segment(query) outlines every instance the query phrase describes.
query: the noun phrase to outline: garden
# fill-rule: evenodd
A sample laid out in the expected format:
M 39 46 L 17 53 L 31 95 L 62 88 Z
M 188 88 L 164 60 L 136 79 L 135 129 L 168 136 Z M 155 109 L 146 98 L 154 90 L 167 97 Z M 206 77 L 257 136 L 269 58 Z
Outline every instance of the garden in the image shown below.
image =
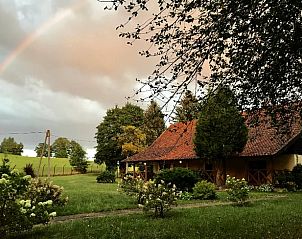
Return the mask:
M 176 168 L 172 170 L 163 170 L 155 177 L 154 181 L 145 182 L 139 178 L 134 178 L 129 174 L 117 182 L 112 181 L 112 174 L 105 171 L 99 175 L 91 174 L 52 177 L 52 182 L 44 178 L 35 179 L 11 169 L 4 163 L 1 167 L 1 176 L 0 183 L 2 200 L 1 205 L 1 235 L 10 238 L 140 238 L 242 238 L 246 237 L 287 238 L 297 238 L 302 235 L 302 231 L 299 222 L 302 218 L 302 208 L 300 204 L 302 197 L 299 185 L 293 181 L 287 184 L 296 184 L 296 192 L 292 192 L 292 186 L 287 189 L 276 189 L 271 185 L 263 185 L 259 187 L 250 187 L 245 180 L 227 176 L 226 189 L 218 191 L 214 184 L 198 179 L 192 171 L 182 168 Z M 292 174 L 287 173 L 288 180 L 294 180 L 299 170 L 295 169 Z M 282 175 L 281 179 L 287 176 Z

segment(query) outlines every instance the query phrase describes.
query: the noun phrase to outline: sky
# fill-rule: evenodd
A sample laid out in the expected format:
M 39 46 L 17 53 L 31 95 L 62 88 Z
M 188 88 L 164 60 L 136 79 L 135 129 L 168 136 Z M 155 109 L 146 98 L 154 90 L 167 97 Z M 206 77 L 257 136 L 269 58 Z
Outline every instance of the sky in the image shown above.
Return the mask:
M 26 152 L 31 152 L 39 142 L 43 142 L 45 129 L 50 129 L 52 142 L 60 136 L 78 141 L 92 156 L 95 140 L 96 127 L 101 121 L 107 110 L 117 105 L 121 106 L 126 103 L 126 97 L 133 95 L 134 91 L 138 86 L 135 80 L 136 78 L 145 79 L 154 67 L 154 62 L 139 55 L 138 51 L 143 48 L 143 43 L 138 42 L 133 46 L 126 45 L 126 40 L 118 37 L 118 32 L 115 28 L 127 18 L 120 12 L 104 10 L 105 4 L 94 0 L 0 0 L 0 131 L 0 140 L 9 136 L 14 137 L 17 142 L 22 142 Z M 37 132 L 28 134 L 9 134 L 12 133 L 28 133 Z

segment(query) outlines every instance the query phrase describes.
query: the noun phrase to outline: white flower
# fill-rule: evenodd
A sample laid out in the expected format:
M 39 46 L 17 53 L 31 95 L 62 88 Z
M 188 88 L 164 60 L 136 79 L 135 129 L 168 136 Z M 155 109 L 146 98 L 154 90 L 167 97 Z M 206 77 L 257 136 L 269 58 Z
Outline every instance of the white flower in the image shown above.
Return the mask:
M 31 213 L 30 216 L 31 217 L 35 217 L 37 215 L 35 213 Z
M 165 181 L 161 180 L 161 184 L 164 184 L 164 182 Z
M 5 184 L 9 181 L 7 179 L 3 178 L 0 179 L 0 184 Z
M 20 209 L 21 213 L 25 214 L 27 211 L 26 209 L 22 208 Z
M 55 217 L 56 216 L 56 212 L 53 212 L 48 215 L 51 217 Z
M 45 204 L 52 205 L 53 201 L 52 203 L 52 200 L 49 200 L 45 202 L 47 203 Z
M 23 179 L 28 180 L 32 179 L 31 178 L 31 176 L 29 175 L 27 175 L 23 177 Z

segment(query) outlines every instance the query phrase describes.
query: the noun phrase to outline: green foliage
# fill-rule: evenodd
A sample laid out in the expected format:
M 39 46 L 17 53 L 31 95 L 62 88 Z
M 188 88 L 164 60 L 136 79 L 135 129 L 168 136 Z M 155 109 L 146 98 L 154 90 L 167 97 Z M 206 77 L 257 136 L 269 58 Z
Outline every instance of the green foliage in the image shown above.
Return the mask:
M 248 185 L 244 178 L 242 179 L 236 179 L 235 177 L 231 177 L 228 175 L 227 174 L 226 185 L 227 189 L 228 197 L 229 200 L 237 203 L 240 205 L 243 205 L 246 201 L 248 199 L 248 195 L 249 191 Z
M 16 140 L 12 137 L 7 137 L 9 138 L 4 138 L 0 146 L 0 153 L 4 153 L 16 155 L 21 155 L 23 151 L 23 144 L 20 142 L 19 144 L 14 141 Z
M 297 187 L 296 183 L 295 183 L 293 175 L 291 171 L 285 170 L 283 171 L 278 173 L 278 174 L 275 178 L 276 184 L 275 182 L 275 186 L 280 188 L 284 188 L 288 191 L 296 191 Z
M 58 137 L 54 142 L 51 147 L 52 147 L 53 156 L 56 158 L 68 158 L 68 157 L 70 154 L 69 150 L 70 148 L 70 141 L 66 138 L 62 137 Z
M 173 205 L 177 205 L 177 202 L 178 196 L 176 192 L 176 186 L 174 185 L 171 187 L 168 182 L 166 185 L 164 181 L 161 181 L 161 183 L 154 183 L 156 182 L 151 180 L 143 184 L 141 190 L 141 194 L 139 207 L 140 207 L 146 212 L 153 209 L 155 217 L 164 217 L 164 213 L 171 209 L 172 204 Z
M 27 175 L 29 175 L 33 178 L 37 177 L 36 176 L 33 168 L 33 164 L 26 164 L 24 168 L 23 169 L 24 173 Z
M 107 170 L 102 172 L 97 176 L 96 181 L 97 179 L 97 183 L 114 183 L 115 181 L 115 175 L 114 171 L 111 171 Z
M 146 135 L 143 131 L 136 127 L 131 125 L 127 125 L 129 126 L 122 126 L 122 132 L 118 137 L 117 139 L 119 144 L 122 148 L 122 154 L 124 157 L 128 157 L 133 155 L 143 150 L 146 146 Z
M 35 151 L 37 155 L 37 157 L 41 157 L 42 151 L 43 151 L 44 143 L 40 143 L 36 146 Z M 48 144 L 45 144 L 44 153 L 43 152 L 43 157 L 48 157 Z M 52 146 L 50 146 L 50 155 L 54 154 L 53 153 Z
M 210 182 L 205 181 L 207 180 L 203 180 L 201 181 L 196 183 L 193 189 L 193 197 L 194 199 L 209 200 L 216 199 L 217 197 L 215 189 L 216 188 L 214 184 Z
M 151 101 L 150 105 L 148 107 L 144 113 L 144 120 L 142 129 L 146 135 L 146 143 L 148 146 L 152 144 L 161 134 L 165 129 L 165 124 L 164 115 L 161 110 L 159 106 L 155 101 Z
M 175 184 L 177 188 L 177 190 L 182 191 L 187 191 L 191 192 L 194 186 L 197 181 L 197 178 L 195 173 L 189 169 L 183 168 L 175 168 L 171 170 L 169 169 L 164 169 L 159 172 L 155 177 L 155 181 L 156 183 L 160 183 L 162 181 L 167 182 L 165 183 L 173 185 Z
M 143 110 L 138 106 L 127 103 L 124 107 L 120 108 L 116 107 L 112 109 L 107 110 L 106 114 L 101 123 L 97 127 L 96 139 L 97 141 L 95 160 L 96 163 L 106 163 L 107 168 L 110 170 L 116 168 L 117 162 L 122 160 L 126 157 L 122 155 L 122 148 L 118 141 L 118 137 L 122 132 L 122 126 L 131 125 L 138 128 L 143 124 Z
M 259 186 L 248 186 L 249 191 L 264 192 L 274 192 L 275 189 L 273 185 L 271 184 L 263 184 Z
M 2 176 L 2 174 L 8 174 L 9 176 L 10 172 L 9 159 L 8 160 L 5 156 L 2 160 L 2 165 L 0 167 L 0 176 Z
M 87 171 L 88 163 L 86 157 L 86 153 L 85 151 L 80 144 L 72 140 L 70 143 L 69 153 L 69 157 L 70 165 L 74 167 L 76 170 L 82 173 L 86 173 Z
M 9 233 L 30 229 L 32 228 L 34 224 L 48 223 L 51 217 L 55 216 L 56 212 L 52 212 L 54 203 L 53 199 L 58 197 L 56 193 L 50 193 L 49 188 L 45 188 L 45 185 L 36 187 L 35 181 L 33 181 L 29 175 L 24 176 L 16 170 L 11 170 L 10 168 L 9 174 L 2 174 L 0 178 L 0 216 L 1 220 L 0 229 L 0 237 L 4 236 Z M 45 192 L 44 197 L 41 197 L 43 191 Z
M 184 95 L 179 104 L 179 106 L 177 106 L 175 110 L 175 114 L 174 121 L 177 122 L 185 122 L 193 120 L 198 118 L 201 109 L 201 105 L 198 101 L 197 98 L 193 95 L 191 91 L 187 90 Z
M 247 109 L 266 107 L 271 111 L 278 112 L 275 106 L 283 105 L 283 111 L 289 106 L 286 102 L 296 102 L 300 112 L 302 103 L 300 102 L 302 89 L 301 79 L 302 57 L 301 30 L 301 1 L 286 0 L 282 1 L 271 1 L 267 0 L 259 1 L 218 0 L 214 2 L 210 0 L 196 1 L 177 1 L 171 0 L 154 2 L 137 0 L 116 1 L 112 4 L 121 14 L 125 14 L 129 17 L 127 28 L 123 22 L 119 29 L 128 29 L 119 35 L 126 38 L 131 44 L 136 40 L 146 40 L 148 45 L 145 51 L 139 52 L 146 57 L 155 56 L 158 62 L 151 76 L 141 81 L 143 86 L 138 92 L 150 91 L 150 97 L 160 97 L 168 91 L 173 97 L 182 94 L 197 77 L 197 84 L 204 90 L 209 85 L 221 85 L 233 88 L 241 103 L 241 106 Z M 211 75 L 204 81 L 203 76 L 205 63 L 209 63 L 211 70 Z M 281 113 L 277 117 L 287 117 L 290 115 Z
M 185 192 L 183 192 L 179 194 L 179 198 L 180 200 L 184 200 L 188 201 L 192 199 L 193 199 L 193 194 L 189 192 L 183 191 Z
M 293 180 L 297 186 L 297 189 L 300 190 L 302 189 L 302 165 L 300 164 L 298 164 L 293 168 L 292 173 Z
M 136 198 L 138 205 L 141 201 L 142 191 L 143 184 L 144 186 L 144 181 L 139 177 L 134 177 L 131 175 L 126 175 L 122 180 L 120 185 L 119 186 L 120 189 L 128 195 L 130 196 L 134 196 Z

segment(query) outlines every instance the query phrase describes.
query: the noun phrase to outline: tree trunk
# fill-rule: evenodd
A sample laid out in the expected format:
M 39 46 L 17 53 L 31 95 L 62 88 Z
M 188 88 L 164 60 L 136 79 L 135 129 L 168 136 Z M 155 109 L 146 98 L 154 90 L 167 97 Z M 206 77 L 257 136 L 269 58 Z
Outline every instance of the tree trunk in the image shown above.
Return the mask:
M 225 158 L 221 159 L 218 159 L 216 162 L 216 185 L 220 187 L 220 186 L 224 186 L 225 185 L 226 175 L 226 162 Z

